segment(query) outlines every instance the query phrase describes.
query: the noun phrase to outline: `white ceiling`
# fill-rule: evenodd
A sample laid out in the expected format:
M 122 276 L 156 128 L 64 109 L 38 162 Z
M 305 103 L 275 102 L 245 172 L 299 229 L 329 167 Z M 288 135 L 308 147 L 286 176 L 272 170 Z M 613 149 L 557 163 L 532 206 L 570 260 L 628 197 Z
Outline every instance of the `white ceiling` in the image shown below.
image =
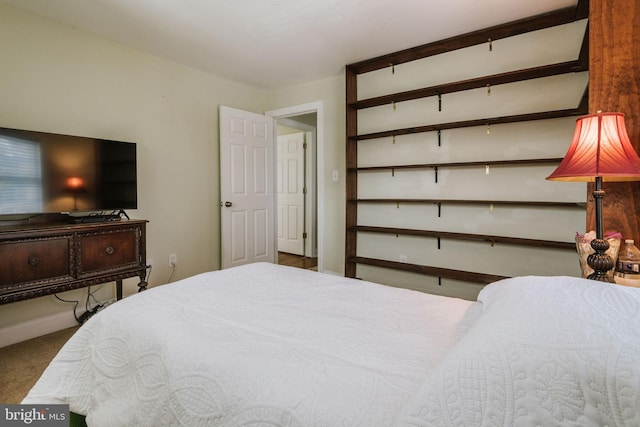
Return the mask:
M 266 89 L 276 88 L 338 75 L 347 64 L 480 29 L 576 4 L 577 0 L 0 0 L 10 6 L 47 17 L 137 49 L 231 80 Z

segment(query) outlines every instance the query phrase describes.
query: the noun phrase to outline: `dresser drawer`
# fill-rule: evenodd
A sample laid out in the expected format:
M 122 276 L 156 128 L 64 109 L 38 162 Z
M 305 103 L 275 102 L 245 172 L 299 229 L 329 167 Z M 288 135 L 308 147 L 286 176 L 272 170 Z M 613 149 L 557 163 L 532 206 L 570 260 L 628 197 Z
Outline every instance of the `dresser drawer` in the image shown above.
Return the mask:
M 135 228 L 125 228 L 127 229 L 116 230 L 108 232 L 102 232 L 79 235 L 79 255 L 78 276 L 79 278 L 111 272 L 121 269 L 126 269 L 140 264 L 140 236 L 139 229 Z
M 2 268 L 0 268 L 0 286 L 16 285 L 45 280 L 52 282 L 72 279 L 71 254 L 71 238 L 67 236 L 36 239 L 25 241 L 5 241 L 0 243 L 0 260 L 2 260 Z

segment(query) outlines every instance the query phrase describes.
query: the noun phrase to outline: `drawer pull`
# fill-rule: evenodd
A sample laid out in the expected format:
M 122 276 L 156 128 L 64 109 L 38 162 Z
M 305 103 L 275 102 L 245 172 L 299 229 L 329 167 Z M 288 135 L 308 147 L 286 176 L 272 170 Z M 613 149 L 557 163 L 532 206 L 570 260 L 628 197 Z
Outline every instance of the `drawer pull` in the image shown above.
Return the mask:
M 113 247 L 110 246 L 106 248 L 106 252 L 108 255 L 112 255 L 114 252 L 114 251 Z
M 34 256 L 35 257 L 31 257 L 28 262 L 30 264 L 28 265 L 34 266 L 38 265 L 39 261 L 39 258 Z

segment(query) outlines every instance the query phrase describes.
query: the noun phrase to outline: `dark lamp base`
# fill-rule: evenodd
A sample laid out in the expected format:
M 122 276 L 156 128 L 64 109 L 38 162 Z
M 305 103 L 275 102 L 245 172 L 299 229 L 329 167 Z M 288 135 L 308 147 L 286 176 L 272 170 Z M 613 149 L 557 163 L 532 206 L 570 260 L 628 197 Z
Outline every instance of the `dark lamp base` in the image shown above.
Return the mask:
M 586 278 L 588 279 L 611 283 L 614 283 L 613 278 L 606 274 L 607 272 L 614 268 L 614 263 L 610 256 L 606 252 L 610 245 L 606 239 L 595 239 L 591 241 L 591 247 L 594 249 L 595 253 L 590 254 L 587 259 L 587 264 L 595 271 Z

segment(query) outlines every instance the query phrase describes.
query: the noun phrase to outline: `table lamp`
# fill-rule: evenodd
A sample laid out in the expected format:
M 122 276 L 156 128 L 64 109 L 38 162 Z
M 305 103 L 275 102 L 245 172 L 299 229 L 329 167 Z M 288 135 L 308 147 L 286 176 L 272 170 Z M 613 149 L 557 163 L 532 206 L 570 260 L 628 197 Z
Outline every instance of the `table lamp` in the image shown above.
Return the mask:
M 86 191 L 84 184 L 84 180 L 79 177 L 72 176 L 67 178 L 65 184 L 65 191 L 73 194 L 74 204 L 74 211 L 77 210 L 77 197 L 79 193 L 85 193 Z
M 636 181 L 640 180 L 640 159 L 636 153 L 629 139 L 624 122 L 624 114 L 615 112 L 598 113 L 579 117 L 576 121 L 576 126 L 572 142 L 563 160 L 552 174 L 545 179 L 552 180 L 578 182 L 595 182 L 593 197 L 595 202 L 596 238 L 591 241 L 591 247 L 596 251 L 588 256 L 587 263 L 595 271 L 586 278 L 607 282 L 613 282 L 612 278 L 606 273 L 614 267 L 614 261 L 606 252 L 610 245 L 603 237 L 602 199 L 605 193 L 602 189 L 602 182 Z

